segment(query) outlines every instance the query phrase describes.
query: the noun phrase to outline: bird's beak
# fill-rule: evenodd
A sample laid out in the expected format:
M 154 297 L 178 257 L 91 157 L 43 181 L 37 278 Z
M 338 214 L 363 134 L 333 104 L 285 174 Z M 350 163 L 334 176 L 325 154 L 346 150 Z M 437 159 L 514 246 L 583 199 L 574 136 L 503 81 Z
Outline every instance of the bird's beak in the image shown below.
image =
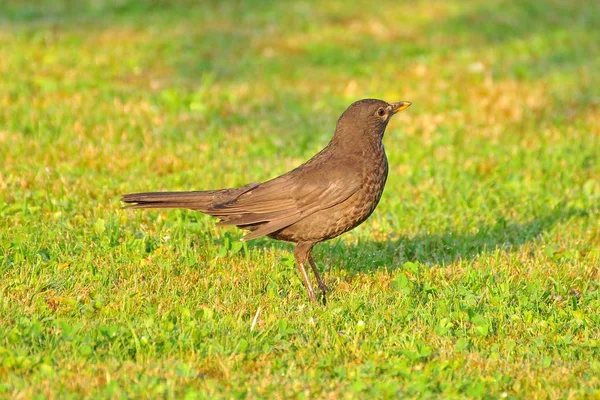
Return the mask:
M 391 113 L 392 115 L 405 109 L 409 107 L 412 103 L 407 101 L 402 101 L 395 103 L 391 104 Z

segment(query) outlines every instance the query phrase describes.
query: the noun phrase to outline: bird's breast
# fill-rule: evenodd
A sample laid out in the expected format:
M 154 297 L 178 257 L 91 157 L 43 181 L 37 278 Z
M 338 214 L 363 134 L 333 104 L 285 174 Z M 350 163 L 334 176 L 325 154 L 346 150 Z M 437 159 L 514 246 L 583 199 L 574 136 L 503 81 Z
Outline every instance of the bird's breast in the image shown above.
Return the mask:
M 296 242 L 318 242 L 331 239 L 358 226 L 368 218 L 374 211 L 381 197 L 387 179 L 388 165 L 384 152 L 381 157 L 372 158 L 357 178 L 361 179 L 360 189 L 344 201 L 332 207 L 319 211 L 270 236 L 278 239 Z

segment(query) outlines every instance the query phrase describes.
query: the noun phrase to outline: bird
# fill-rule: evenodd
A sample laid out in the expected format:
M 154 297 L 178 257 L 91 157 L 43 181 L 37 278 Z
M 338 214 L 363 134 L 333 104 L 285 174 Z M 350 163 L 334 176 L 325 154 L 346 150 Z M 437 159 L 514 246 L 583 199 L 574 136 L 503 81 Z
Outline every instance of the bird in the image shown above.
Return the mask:
M 132 193 L 124 195 L 121 201 L 127 204 L 124 208 L 141 209 L 164 208 L 177 208 L 194 210 L 220 219 L 217 225 L 228 225 L 251 231 L 241 240 L 250 240 L 265 236 L 278 240 L 295 243 L 294 253 L 296 264 L 311 302 L 318 301 L 306 268 L 311 267 L 321 293 L 322 302 L 326 304 L 327 287 L 318 270 L 312 255 L 313 246 L 321 242 L 332 239 L 360 225 L 373 213 L 382 195 L 388 174 L 388 162 L 383 143 L 383 137 L 387 126 L 393 115 L 409 107 L 413 103 L 406 101 L 391 103 L 376 99 L 362 99 L 351 104 L 338 119 L 334 134 L 328 145 L 306 162 L 291 171 L 267 181 L 250 183 L 243 186 L 216 190 Z

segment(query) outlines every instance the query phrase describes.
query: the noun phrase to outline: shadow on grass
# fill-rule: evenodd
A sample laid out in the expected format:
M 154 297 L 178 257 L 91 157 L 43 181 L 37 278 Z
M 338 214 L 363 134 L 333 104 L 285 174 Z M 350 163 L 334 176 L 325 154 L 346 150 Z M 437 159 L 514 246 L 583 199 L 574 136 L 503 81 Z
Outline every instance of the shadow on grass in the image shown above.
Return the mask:
M 359 240 L 357 244 L 345 245 L 340 239 L 321 243 L 315 247 L 316 261 L 321 268 L 336 265 L 351 272 L 372 272 L 380 269 L 393 270 L 400 268 L 407 261 L 417 262 L 427 265 L 444 265 L 459 260 L 471 260 L 497 250 L 514 251 L 526 244 L 534 241 L 558 224 L 577 217 L 587 217 L 590 212 L 584 209 L 566 208 L 558 208 L 550 213 L 533 218 L 527 222 L 519 223 L 511 222 L 501 218 L 494 225 L 482 225 L 471 232 L 451 231 L 431 234 L 425 233 L 410 237 L 402 236 L 397 239 L 384 241 L 368 240 Z M 288 250 L 292 258 L 293 245 L 269 239 L 248 242 L 248 249 L 257 249 L 276 248 Z

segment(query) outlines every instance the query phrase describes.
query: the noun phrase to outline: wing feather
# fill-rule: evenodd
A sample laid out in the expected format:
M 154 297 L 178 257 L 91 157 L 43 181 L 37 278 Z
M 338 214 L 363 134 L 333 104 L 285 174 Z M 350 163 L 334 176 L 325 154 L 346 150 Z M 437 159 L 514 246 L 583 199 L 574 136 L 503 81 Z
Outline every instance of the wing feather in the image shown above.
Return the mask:
M 234 225 L 241 226 L 259 224 L 257 229 L 243 238 L 247 240 L 269 234 L 297 222 L 301 219 L 318 211 L 332 207 L 346 200 L 360 189 L 362 183 L 357 172 L 353 166 L 341 164 L 339 168 L 327 169 L 320 168 L 297 170 L 260 185 L 246 192 L 230 203 L 217 205 L 211 210 L 211 215 L 222 218 L 221 225 Z

